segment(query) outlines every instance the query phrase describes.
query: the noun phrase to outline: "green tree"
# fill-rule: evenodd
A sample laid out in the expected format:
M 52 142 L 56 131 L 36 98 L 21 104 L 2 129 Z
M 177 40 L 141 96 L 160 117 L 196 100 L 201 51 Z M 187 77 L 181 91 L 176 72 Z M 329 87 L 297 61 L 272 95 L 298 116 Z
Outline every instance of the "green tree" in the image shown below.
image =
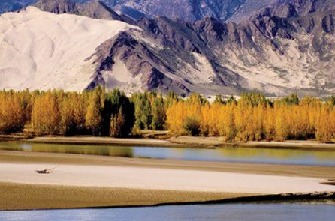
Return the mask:
M 213 103 L 216 104 L 226 104 L 226 102 L 224 100 L 222 95 L 216 95 L 215 99 Z
M 151 128 L 154 130 L 160 130 L 164 129 L 164 127 L 166 119 L 166 114 L 164 100 L 162 96 L 158 96 L 160 97 L 154 97 L 152 101 L 152 108 L 151 106 L 152 113 L 152 117 Z
M 132 129 L 134 125 L 134 105 L 126 95 L 118 90 L 119 89 L 115 89 L 111 92 L 107 93 L 105 97 L 103 113 L 102 114 L 104 127 L 103 132 L 104 135 L 109 135 L 117 137 L 123 137 L 128 136 Z M 119 123 L 121 125 L 115 125 Z
M 124 127 L 125 125 L 125 118 L 122 111 L 122 107 L 121 106 L 119 110 L 116 115 L 112 115 L 111 119 L 110 128 L 110 136 L 115 137 L 123 137 L 127 135 Z

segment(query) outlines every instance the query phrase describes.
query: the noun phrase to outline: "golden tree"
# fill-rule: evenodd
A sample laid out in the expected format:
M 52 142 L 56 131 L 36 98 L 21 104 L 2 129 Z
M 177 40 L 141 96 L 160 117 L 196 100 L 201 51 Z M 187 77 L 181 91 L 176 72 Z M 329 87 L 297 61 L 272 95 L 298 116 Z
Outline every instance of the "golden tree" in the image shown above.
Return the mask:
M 32 115 L 32 123 L 34 131 L 39 135 L 55 135 L 59 133 L 59 127 L 60 117 L 58 101 L 55 92 L 47 91 L 49 92 L 44 93 L 39 96 L 36 97 L 34 103 L 33 102 Z

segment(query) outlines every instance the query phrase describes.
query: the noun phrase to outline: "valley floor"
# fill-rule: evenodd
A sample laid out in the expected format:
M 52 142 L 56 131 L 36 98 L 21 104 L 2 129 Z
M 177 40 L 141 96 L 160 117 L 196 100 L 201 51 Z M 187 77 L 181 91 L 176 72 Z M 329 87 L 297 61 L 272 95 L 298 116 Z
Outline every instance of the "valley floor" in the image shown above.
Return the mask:
M 115 158 L 111 157 L 74 155 L 43 153 L 19 153 L 2 151 L 0 155 L 0 192 L 1 198 L 0 209 L 5 210 L 57 208 L 99 207 L 153 205 L 164 203 L 172 203 L 193 202 L 229 199 L 244 196 L 260 196 L 287 193 L 335 192 L 335 186 L 322 184 L 329 179 L 335 179 L 332 167 L 321 167 L 278 165 L 246 164 L 232 163 L 200 162 L 193 162 L 166 160 Z M 49 174 L 37 174 L 35 170 L 47 168 L 54 170 Z

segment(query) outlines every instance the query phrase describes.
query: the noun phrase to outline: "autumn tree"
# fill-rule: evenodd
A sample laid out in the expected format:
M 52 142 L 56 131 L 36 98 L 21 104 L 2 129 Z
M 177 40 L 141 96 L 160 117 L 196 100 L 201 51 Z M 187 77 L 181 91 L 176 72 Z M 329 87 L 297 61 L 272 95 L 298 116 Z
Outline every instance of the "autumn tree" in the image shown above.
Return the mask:
M 85 124 L 86 104 L 82 95 L 75 92 L 70 92 L 63 96 L 63 97 L 61 101 L 60 102 L 60 116 L 61 114 L 60 129 L 61 133 L 65 135 L 73 135 L 84 134 L 85 132 Z
M 101 94 L 99 90 L 95 90 L 89 93 L 88 101 L 88 105 L 86 111 L 85 118 L 85 122 L 86 128 L 91 134 L 96 135 L 100 135 L 101 133 L 101 124 L 102 120 L 101 113 L 102 108 L 101 101 Z
M 25 112 L 24 108 L 21 103 L 21 99 L 20 99 L 19 95 L 12 91 L 10 92 L 1 92 L 0 95 L 0 133 L 9 133 L 22 131 L 25 121 Z
M 58 101 L 55 92 L 47 91 L 49 92 L 43 93 L 35 98 L 33 105 L 32 112 L 32 123 L 34 131 L 39 135 L 55 135 L 59 133 L 59 124 L 61 117 L 60 115 Z

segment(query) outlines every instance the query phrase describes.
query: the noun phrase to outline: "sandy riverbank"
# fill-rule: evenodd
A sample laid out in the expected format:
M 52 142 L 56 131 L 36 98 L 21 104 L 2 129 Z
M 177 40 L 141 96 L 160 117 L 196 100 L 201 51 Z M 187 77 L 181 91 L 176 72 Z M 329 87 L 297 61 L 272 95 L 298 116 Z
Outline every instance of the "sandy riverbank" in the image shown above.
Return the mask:
M 130 189 L 118 188 L 77 187 L 54 185 L 36 185 L 9 183 L 4 183 L 0 182 L 0 193 L 1 197 L 0 206 L 0 210 L 29 210 L 33 209 L 78 208 L 109 207 L 145 206 L 150 206 L 164 203 L 171 204 L 177 203 L 198 202 L 227 199 L 231 199 L 248 196 L 248 194 L 216 193 L 202 192 L 169 191 L 157 190 Z
M 133 189 L 154 190 L 207 192 L 216 193 L 243 193 L 264 194 L 295 193 L 326 192 L 335 192 L 335 186 L 319 184 L 327 180 L 316 178 L 293 177 L 274 175 L 247 174 L 232 172 L 221 172 L 175 169 L 149 168 L 128 167 L 120 166 L 104 166 L 62 165 L 27 163 L 23 164 L 11 163 L 0 163 L 0 182 L 27 184 L 52 185 L 87 187 L 96 187 L 119 188 Z M 42 175 L 35 172 L 36 169 L 42 169 L 45 168 L 55 168 L 52 174 Z
M 208 162 L 210 161 L 184 161 L 167 159 L 163 160 L 157 159 L 135 158 L 110 157 L 91 155 L 65 154 L 60 154 L 32 152 L 24 152 L 0 151 L 0 163 L 34 163 L 51 164 L 55 166 L 63 164 L 69 165 L 100 166 L 120 166 L 129 167 L 148 168 L 171 169 L 196 170 L 199 171 L 224 172 L 232 172 L 250 174 L 275 175 L 301 177 L 305 177 L 329 179 L 335 179 L 334 167 L 324 166 L 314 166 L 292 165 L 268 164 L 240 163 Z
M 282 142 L 258 142 L 236 143 L 226 143 L 222 138 L 218 137 L 198 137 L 186 136 L 172 137 L 168 139 L 163 140 L 159 139 L 150 139 L 146 138 L 136 139 L 118 139 L 107 137 L 89 137 L 83 136 L 67 137 L 58 136 L 54 137 L 38 137 L 31 139 L 27 139 L 23 141 L 35 143 L 69 144 L 78 144 L 101 145 L 113 145 L 136 146 L 163 147 L 184 147 L 207 148 L 232 147 L 266 148 L 300 149 L 309 150 L 335 150 L 335 144 L 327 144 L 309 140 L 307 141 L 297 141 L 293 140 Z
M 333 167 L 319 167 L 276 165 L 241 164 L 227 163 L 203 162 L 190 162 L 167 160 L 133 159 L 96 156 L 88 156 L 42 153 L 21 153 L 0 151 L 0 194 L 2 198 L 0 205 L 0 209 L 4 210 L 25 209 L 93 207 L 153 205 L 167 203 L 200 202 L 227 199 L 231 200 L 237 197 L 252 196 L 260 196 L 279 193 L 292 193 L 335 192 L 335 186 L 320 184 L 328 179 L 334 179 Z M 53 174 L 39 175 L 34 171 L 41 168 L 54 168 Z

